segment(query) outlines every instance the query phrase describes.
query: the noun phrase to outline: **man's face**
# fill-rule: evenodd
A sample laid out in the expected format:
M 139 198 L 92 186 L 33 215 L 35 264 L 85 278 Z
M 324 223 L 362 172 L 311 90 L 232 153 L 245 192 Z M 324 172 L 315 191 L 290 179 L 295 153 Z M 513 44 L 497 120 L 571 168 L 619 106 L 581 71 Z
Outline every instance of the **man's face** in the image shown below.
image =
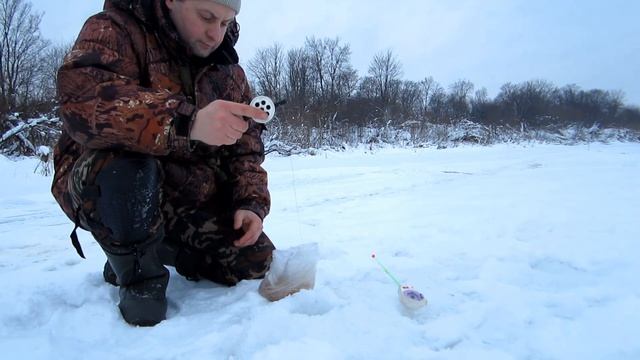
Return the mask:
M 165 0 L 166 4 L 170 10 L 171 18 L 178 31 L 181 38 L 190 48 L 195 55 L 201 57 L 207 57 L 221 45 L 228 26 L 236 15 L 234 10 L 225 6 L 209 0 Z

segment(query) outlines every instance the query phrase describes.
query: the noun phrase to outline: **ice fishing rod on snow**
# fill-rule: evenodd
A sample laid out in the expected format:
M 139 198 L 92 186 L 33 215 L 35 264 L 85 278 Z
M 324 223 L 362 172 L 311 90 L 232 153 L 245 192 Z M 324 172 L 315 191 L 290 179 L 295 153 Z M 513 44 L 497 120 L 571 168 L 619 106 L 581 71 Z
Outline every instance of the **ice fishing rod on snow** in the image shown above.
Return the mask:
M 380 267 L 393 281 L 398 287 L 398 294 L 400 302 L 406 307 L 412 310 L 416 310 L 422 308 L 427 304 L 427 300 L 424 295 L 420 292 L 414 289 L 412 285 L 404 284 L 400 283 L 397 279 L 377 258 L 375 253 L 371 253 L 371 257 Z

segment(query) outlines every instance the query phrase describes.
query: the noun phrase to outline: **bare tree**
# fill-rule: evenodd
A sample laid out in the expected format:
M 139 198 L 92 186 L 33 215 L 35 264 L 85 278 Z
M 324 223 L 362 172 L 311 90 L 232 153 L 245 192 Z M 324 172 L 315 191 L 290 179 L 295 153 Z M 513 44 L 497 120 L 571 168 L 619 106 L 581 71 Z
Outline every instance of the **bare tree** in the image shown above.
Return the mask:
M 321 99 L 326 92 L 327 82 L 325 71 L 325 66 L 327 54 L 326 47 L 326 42 L 323 41 L 314 37 L 306 38 L 305 45 L 305 50 L 309 58 L 310 65 L 312 70 L 312 75 L 314 94 L 315 99 Z
M 306 106 L 311 93 L 311 69 L 308 55 L 303 48 L 288 50 L 287 57 L 286 70 L 286 94 L 288 101 L 291 106 L 298 106 L 303 110 Z
M 352 94 L 356 87 L 358 82 L 357 72 L 353 67 L 351 63 L 351 50 L 348 44 L 341 44 L 339 38 L 329 39 L 330 38 L 320 39 L 311 37 L 306 39 L 305 46 L 305 50 L 308 57 L 312 73 L 313 86 L 316 99 L 326 103 L 334 103 L 345 99 Z
M 19 106 L 27 104 L 33 97 L 32 93 L 36 87 L 42 70 L 40 56 L 44 49 L 48 46 L 48 42 L 41 37 L 39 27 L 43 14 L 33 12 L 31 3 L 20 0 L 0 0 L 0 50 L 0 113 L 16 111 Z
M 436 83 L 433 87 L 431 94 L 429 98 L 429 108 L 435 123 L 445 123 L 447 120 L 447 114 L 448 110 L 447 103 L 447 95 L 443 87 Z
M 552 111 L 553 99 L 557 97 L 557 90 L 555 86 L 548 81 L 540 80 L 533 80 L 518 84 L 514 84 L 508 83 L 503 85 L 497 99 L 505 109 L 504 115 L 516 122 L 519 122 L 523 129 L 530 126 L 546 117 L 550 117 Z
M 38 145 L 52 145 L 59 135 L 59 124 L 56 118 L 50 119 L 39 114 L 50 114 L 55 105 L 55 92 L 47 89 L 46 83 L 51 83 L 47 76 L 49 61 L 53 55 L 46 51 L 50 43 L 41 37 L 39 27 L 43 14 L 32 11 L 31 2 L 20 0 L 0 0 L 0 142 L 0 146 L 5 153 L 20 154 L 35 154 L 39 149 Z
M 391 104 L 396 100 L 394 96 L 397 92 L 402 74 L 402 66 L 390 49 L 385 52 L 382 52 L 375 55 L 368 69 L 368 73 L 374 84 L 376 90 L 377 96 L 385 107 Z
M 429 99 L 431 95 L 432 91 L 437 84 L 433 77 L 429 76 L 424 78 L 419 84 L 421 89 L 420 94 L 420 108 L 419 113 L 421 118 L 426 120 L 429 116 Z
M 583 120 L 592 123 L 600 123 L 606 125 L 615 123 L 619 112 L 623 109 L 624 105 L 623 100 L 625 95 L 620 91 L 605 91 L 597 89 L 593 89 L 588 91 L 581 90 L 577 85 L 573 84 L 559 89 L 556 102 L 560 108 L 558 111 L 561 118 L 566 119 L 570 119 L 570 123 L 579 120 Z
M 41 57 L 41 67 L 42 71 L 40 76 L 41 80 L 37 95 L 43 103 L 51 103 L 55 101 L 56 97 L 56 83 L 58 70 L 62 65 L 65 56 L 71 49 L 73 45 L 72 43 L 61 43 L 49 47 Z
M 259 49 L 254 57 L 248 62 L 248 70 L 253 76 L 259 93 L 277 99 L 281 98 L 284 94 L 285 57 L 283 47 L 277 43 L 272 46 L 267 48 Z
M 483 88 L 476 90 L 474 97 L 471 100 L 471 115 L 472 121 L 486 123 L 488 119 L 487 118 L 491 109 L 492 103 L 488 95 L 488 91 L 484 86 Z
M 470 95 L 474 88 L 474 84 L 469 81 L 465 80 L 460 80 L 450 85 L 450 92 L 448 98 L 450 120 L 459 120 L 469 118 L 471 111 Z
M 584 104 L 587 108 L 588 115 L 585 120 L 592 122 L 609 122 L 614 118 L 618 111 L 622 108 L 624 95 L 621 91 L 606 91 L 598 89 L 593 89 L 584 94 L 585 99 Z
M 402 85 L 400 90 L 399 99 L 400 110 L 405 121 L 408 120 L 415 120 L 420 112 L 421 104 L 421 84 L 417 82 L 407 80 L 402 82 Z
M 352 93 L 357 83 L 358 78 L 357 73 L 353 68 L 350 61 L 351 51 L 349 45 L 341 45 L 339 37 L 334 39 L 325 39 L 325 48 L 327 52 L 326 62 L 324 67 L 327 75 L 328 85 L 328 97 L 329 101 L 343 100 Z

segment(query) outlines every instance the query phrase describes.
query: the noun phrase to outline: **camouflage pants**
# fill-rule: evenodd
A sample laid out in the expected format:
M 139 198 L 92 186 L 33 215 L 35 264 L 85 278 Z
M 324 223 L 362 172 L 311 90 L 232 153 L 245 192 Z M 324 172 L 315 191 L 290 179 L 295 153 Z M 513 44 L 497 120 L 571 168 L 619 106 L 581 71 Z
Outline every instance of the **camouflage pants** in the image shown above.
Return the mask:
M 274 245 L 263 232 L 254 245 L 242 248 L 234 247 L 233 242 L 242 236 L 242 232 L 233 229 L 233 215 L 228 191 L 220 190 L 205 202 L 194 206 L 180 198 L 178 190 L 165 188 L 163 164 L 160 160 L 155 159 L 161 174 L 159 183 L 161 211 L 150 227 L 149 239 L 153 239 L 158 234 L 165 233 L 161 241 L 165 244 L 178 249 L 175 265 L 178 273 L 192 280 L 204 278 L 222 284 L 233 285 L 244 279 L 262 278 L 270 266 Z M 83 229 L 90 231 L 96 240 L 103 246 L 111 241 L 111 232 L 101 221 L 96 209 L 96 200 L 100 193 L 100 189 L 96 189 L 96 177 L 111 161 L 129 156 L 127 152 L 98 150 L 84 152 L 75 164 L 69 178 L 69 198 L 74 209 L 78 209 L 75 219 Z

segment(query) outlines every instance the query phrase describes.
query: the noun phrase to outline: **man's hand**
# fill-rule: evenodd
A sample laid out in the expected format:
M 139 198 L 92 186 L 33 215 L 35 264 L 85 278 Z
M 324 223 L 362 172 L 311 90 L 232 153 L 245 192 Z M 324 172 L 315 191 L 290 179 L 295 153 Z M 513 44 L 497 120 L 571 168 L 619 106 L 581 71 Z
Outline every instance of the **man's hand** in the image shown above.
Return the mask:
M 233 243 L 237 247 L 244 247 L 254 245 L 263 230 L 263 224 L 261 218 L 256 214 L 248 210 L 237 210 L 234 216 L 234 229 L 238 230 L 241 229 L 244 231 L 244 235 Z
M 205 107 L 197 112 L 191 131 L 190 136 L 192 140 L 198 140 L 210 145 L 220 146 L 221 145 L 232 145 L 248 130 L 248 122 L 242 118 L 247 117 L 259 119 L 267 119 L 268 115 L 260 109 L 249 105 L 220 100 L 217 100 L 210 103 Z

